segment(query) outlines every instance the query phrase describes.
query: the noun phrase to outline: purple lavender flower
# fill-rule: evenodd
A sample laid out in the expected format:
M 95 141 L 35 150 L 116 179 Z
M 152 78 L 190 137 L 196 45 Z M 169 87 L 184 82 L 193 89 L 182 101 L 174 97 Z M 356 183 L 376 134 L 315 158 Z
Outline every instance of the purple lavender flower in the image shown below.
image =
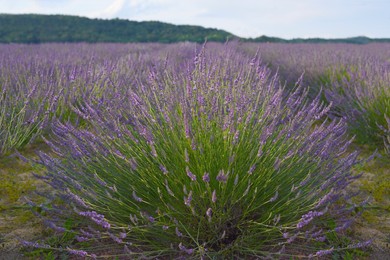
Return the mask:
M 212 193 L 212 201 L 214 204 L 217 200 L 216 190 L 215 189 Z
M 127 237 L 127 233 L 125 232 L 121 232 L 120 231 L 119 236 L 121 239 L 125 239 Z
M 136 162 L 135 158 L 131 158 L 129 161 L 130 163 L 130 165 L 133 171 L 137 170 L 138 166 L 137 161 Z
M 348 248 L 360 248 L 367 247 L 371 245 L 373 241 L 373 239 L 371 239 L 363 242 L 359 242 L 355 244 L 348 245 Z
M 82 235 L 89 238 L 93 238 L 95 236 L 89 232 L 86 231 L 82 229 L 80 229 L 81 234 L 84 234 Z
M 210 179 L 209 173 L 205 172 L 202 178 L 203 181 L 207 183 L 211 180 Z
M 216 178 L 217 181 L 226 183 L 228 178 L 228 175 L 224 173 L 224 170 L 220 170 Z
M 94 176 L 95 180 L 101 185 L 103 186 L 107 186 L 107 183 L 104 181 L 95 173 Z
M 87 217 L 94 221 L 97 224 L 101 226 L 106 229 L 110 229 L 111 225 L 104 219 L 104 215 L 96 213 L 95 211 L 87 211 L 85 212 L 80 212 L 78 213 L 79 215 Z
M 206 216 L 207 216 L 209 221 L 211 221 L 212 213 L 212 209 L 210 208 L 208 208 L 206 212 Z
M 275 170 L 279 170 L 280 166 L 282 161 L 278 158 L 276 158 L 274 165 Z
M 177 236 L 180 237 L 184 236 L 183 235 L 179 230 L 177 226 L 175 230 Z
M 194 250 L 195 249 L 188 249 L 184 246 L 183 246 L 181 242 L 178 247 L 179 247 L 180 250 L 185 252 L 190 255 L 193 254 Z
M 113 234 L 109 232 L 108 233 L 109 237 L 115 242 L 119 244 L 123 243 L 123 240 L 120 238 L 119 238 Z
M 248 175 L 249 173 L 251 175 L 256 168 L 256 164 L 253 164 L 248 171 Z
M 66 230 L 65 228 L 57 226 L 54 222 L 46 220 L 45 223 L 49 227 L 56 231 L 61 232 L 65 232 Z
M 187 165 L 186 170 L 187 175 L 191 180 L 192 181 L 196 181 L 196 177 L 189 169 Z
M 309 211 L 308 213 L 302 216 L 301 221 L 297 224 L 297 228 L 300 229 L 305 226 L 307 225 L 316 217 L 322 216 L 325 213 L 323 212 L 313 211 Z
M 317 251 L 315 255 L 317 257 L 322 257 L 326 255 L 332 254 L 334 250 L 333 246 L 332 248 L 324 250 Z
M 184 202 L 186 206 L 190 206 L 191 205 L 192 197 L 192 191 L 190 191 L 188 196 L 186 197 L 184 197 Z
M 135 191 L 133 191 L 132 195 L 135 201 L 136 200 L 138 202 L 142 202 L 143 201 L 142 198 L 141 198 L 137 196 Z
M 162 171 L 164 175 L 168 174 L 168 172 L 166 168 L 162 165 L 160 163 L 159 169 L 160 167 L 161 172 Z
M 81 250 L 72 249 L 68 247 L 67 246 L 67 251 L 71 254 L 77 256 L 83 257 L 87 257 L 88 255 L 89 254 L 85 251 Z
M 84 201 L 84 200 L 77 195 L 73 193 L 68 189 L 67 193 L 72 200 L 81 206 L 85 208 L 89 208 Z
M 298 236 L 299 234 L 299 232 L 297 232 L 297 233 L 292 236 L 291 236 L 287 239 L 287 243 L 289 244 L 293 243 Z
M 270 202 L 274 202 L 278 197 L 278 191 L 276 191 L 274 196 L 268 201 Z
M 314 238 L 315 238 L 322 235 L 323 234 L 323 230 L 321 229 L 311 234 L 311 237 Z
M 157 153 L 156 149 L 153 143 L 150 143 L 151 153 L 154 157 L 157 157 L 158 156 Z
M 344 231 L 345 230 L 351 226 L 353 222 L 353 220 L 349 220 L 347 221 L 340 226 L 336 227 L 334 230 L 339 233 L 340 232 Z
M 76 240 L 79 242 L 84 242 L 89 240 L 89 238 L 82 236 L 76 236 Z
M 32 242 L 23 240 L 21 242 L 22 246 L 29 247 L 38 248 L 42 248 L 47 249 L 52 248 L 48 245 L 42 244 L 36 242 Z
M 315 240 L 321 242 L 325 242 L 326 240 L 326 236 L 318 236 L 320 237 L 316 237 Z
M 155 222 L 155 218 L 151 216 L 148 216 L 148 218 L 149 222 L 154 223 Z
M 316 207 L 317 208 L 318 208 L 330 201 L 334 195 L 334 191 L 333 189 L 328 193 L 322 198 L 321 198 Z

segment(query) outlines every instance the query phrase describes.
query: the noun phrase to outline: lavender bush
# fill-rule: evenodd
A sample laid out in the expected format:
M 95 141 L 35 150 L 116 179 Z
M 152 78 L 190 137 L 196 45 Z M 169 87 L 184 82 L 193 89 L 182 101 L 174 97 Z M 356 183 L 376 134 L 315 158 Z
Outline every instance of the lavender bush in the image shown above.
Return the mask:
M 31 142 L 36 136 L 40 134 L 47 122 L 48 115 L 50 110 L 55 101 L 51 100 L 52 96 L 49 89 L 44 95 L 39 88 L 39 82 L 36 82 L 33 77 L 26 76 L 26 77 L 20 80 L 13 80 L 12 78 L 3 76 L 0 80 L 0 155 L 5 154 L 11 150 L 21 148 Z M 24 83 L 30 85 L 30 89 L 23 87 Z
M 63 233 L 64 219 L 71 212 L 83 221 L 73 228 L 67 228 L 84 247 L 66 250 L 71 254 L 83 256 L 167 257 L 206 258 L 221 257 L 280 257 L 292 255 L 313 257 L 325 255 L 344 248 L 334 248 L 328 240 L 330 234 L 344 231 L 350 224 L 353 207 L 346 204 L 352 195 L 346 193 L 345 188 L 355 178 L 350 169 L 356 162 L 357 153 L 346 153 L 350 141 L 345 137 L 346 127 L 342 120 L 329 121 L 323 118 L 330 108 L 324 105 L 317 98 L 306 102 L 307 90 L 298 85 L 293 92 L 286 92 L 277 79 L 256 57 L 250 60 L 244 59 L 233 50 L 226 47 L 208 53 L 205 48 L 184 68 L 166 60 L 163 67 L 152 67 L 144 80 L 136 84 L 127 84 L 126 80 L 112 86 L 112 94 L 85 98 L 73 111 L 88 121 L 90 127 L 86 129 L 77 128 L 69 122 L 56 121 L 52 127 L 54 132 L 48 142 L 55 155 L 40 153 L 40 160 L 48 172 L 42 178 L 51 183 L 59 197 L 68 202 L 65 208 L 54 206 L 50 226 Z M 131 67 L 121 66 L 111 71 L 115 76 L 119 69 L 128 73 Z
M 378 61 L 371 59 L 362 64 L 347 67 L 340 72 L 335 71 L 331 81 L 331 85 L 326 87 L 327 99 L 334 104 L 334 112 L 338 115 L 343 117 L 347 120 L 351 134 L 356 135 L 356 142 L 377 146 L 382 146 L 387 126 L 386 117 L 390 117 L 390 74 L 389 65 Z

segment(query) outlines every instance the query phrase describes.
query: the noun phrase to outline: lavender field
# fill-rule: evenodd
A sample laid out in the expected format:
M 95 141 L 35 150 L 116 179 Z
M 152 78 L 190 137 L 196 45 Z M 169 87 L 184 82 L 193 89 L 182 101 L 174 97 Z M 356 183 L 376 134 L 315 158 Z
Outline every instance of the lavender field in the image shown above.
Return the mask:
M 226 44 L 210 43 L 202 45 L 190 43 L 168 44 L 80 44 L 0 45 L 0 256 L 31 259 L 177 259 L 304 259 L 308 258 L 351 259 L 386 259 L 390 254 L 390 44 L 349 45 L 345 44 L 263 44 L 231 42 Z

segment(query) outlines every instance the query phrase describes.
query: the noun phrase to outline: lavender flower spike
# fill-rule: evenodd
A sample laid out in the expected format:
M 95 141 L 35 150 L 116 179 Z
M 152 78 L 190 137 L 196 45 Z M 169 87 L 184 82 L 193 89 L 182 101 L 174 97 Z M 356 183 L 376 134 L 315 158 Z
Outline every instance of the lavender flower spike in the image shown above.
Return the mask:
M 186 169 L 187 175 L 191 180 L 192 181 L 196 181 L 196 175 L 194 175 L 189 169 L 187 165 Z
M 212 193 L 212 202 L 215 203 L 217 199 L 216 192 L 216 191 L 215 189 Z
M 269 201 L 270 202 L 274 202 L 278 197 L 278 192 L 277 190 L 275 194 Z
M 228 177 L 227 174 L 224 173 L 224 170 L 221 170 L 217 176 L 216 179 L 217 181 L 226 183 Z
M 137 196 L 135 191 L 133 191 L 132 195 L 135 201 L 136 200 L 138 202 L 142 202 L 143 201 L 142 198 L 141 198 Z
M 211 180 L 210 179 L 209 173 L 205 172 L 202 178 L 203 181 L 207 183 Z
M 206 216 L 207 216 L 209 222 L 211 222 L 212 214 L 212 209 L 210 208 L 208 208 L 206 212 Z
M 191 205 L 192 197 L 192 192 L 191 190 L 188 196 L 189 197 L 184 197 L 184 202 L 186 206 L 190 206 Z
M 83 257 L 87 257 L 88 255 L 89 254 L 85 251 L 81 250 L 70 249 L 72 248 L 67 247 L 67 251 L 71 254 L 77 256 Z
M 183 247 L 182 243 L 180 243 L 179 246 L 178 246 L 181 251 L 185 252 L 190 255 L 193 254 L 194 250 L 195 249 L 187 249 L 184 245 Z
M 316 257 L 322 257 L 326 255 L 332 254 L 334 250 L 333 246 L 332 248 L 324 250 L 317 251 L 315 255 L 313 256 Z M 310 256 L 309 257 L 310 259 Z

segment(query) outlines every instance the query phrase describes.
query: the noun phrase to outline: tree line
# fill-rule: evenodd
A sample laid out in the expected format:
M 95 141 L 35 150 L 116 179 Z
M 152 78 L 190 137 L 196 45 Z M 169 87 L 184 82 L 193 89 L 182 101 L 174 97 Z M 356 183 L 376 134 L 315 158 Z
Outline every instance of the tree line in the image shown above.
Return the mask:
M 341 39 L 323 39 L 319 38 L 303 39 L 298 38 L 289 40 L 275 37 L 263 36 L 255 38 L 241 38 L 223 30 L 186 25 L 175 25 L 156 21 L 140 22 L 121 19 L 113 19 L 109 20 L 99 19 L 91 19 L 83 17 L 64 15 L 49 15 L 27 14 L 18 15 L 4 14 L 0 14 L 0 43 L 34 43 L 57 42 L 86 42 L 90 43 L 103 42 L 125 43 L 130 42 L 153 42 L 168 43 L 188 41 L 201 43 L 206 41 L 224 42 L 228 40 L 237 40 L 249 42 L 267 42 L 290 43 L 347 43 L 364 44 L 374 42 L 390 42 L 390 39 L 372 39 L 363 36 Z

